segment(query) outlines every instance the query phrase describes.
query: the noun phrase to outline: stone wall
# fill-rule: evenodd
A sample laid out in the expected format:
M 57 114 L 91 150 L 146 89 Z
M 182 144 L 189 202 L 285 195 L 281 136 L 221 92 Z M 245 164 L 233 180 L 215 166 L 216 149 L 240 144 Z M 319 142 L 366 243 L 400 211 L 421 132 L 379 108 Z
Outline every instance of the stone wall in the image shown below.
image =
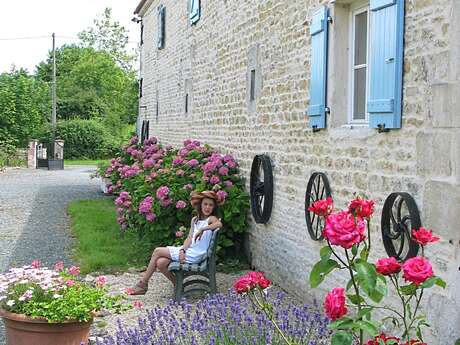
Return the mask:
M 342 208 L 355 193 L 375 199 L 377 203 L 373 237 L 379 248 L 375 257 L 385 255 L 377 226 L 384 200 L 393 191 L 408 191 L 416 200 L 425 226 L 434 229 L 442 238 L 440 244 L 428 248 L 428 255 L 434 262 L 436 272 L 448 282 L 449 288 L 444 291 L 435 289 L 427 294 L 429 322 L 433 325 L 430 344 L 452 344 L 455 337 L 460 337 L 460 119 L 458 115 L 460 34 L 459 27 L 460 5 L 458 0 L 406 0 L 404 67 L 403 112 L 402 129 L 381 133 L 369 128 L 345 126 L 333 120 L 344 116 L 340 107 L 332 108 L 329 129 L 314 133 L 308 128 L 308 117 L 303 113 L 309 103 L 310 44 L 309 25 L 312 12 L 327 1 L 255 0 L 249 1 L 203 0 L 201 18 L 197 25 L 189 26 L 186 1 L 162 0 L 167 9 L 165 49 L 156 49 L 157 0 L 149 0 L 141 11 L 144 24 L 144 45 L 142 51 L 141 73 L 144 85 L 140 116 L 150 120 L 150 135 L 158 136 L 162 142 L 177 145 L 187 138 L 198 139 L 237 157 L 243 172 L 247 177 L 254 154 L 267 153 L 274 163 L 274 200 L 272 217 L 267 225 L 250 224 L 250 247 L 253 265 L 289 291 L 308 299 L 315 297 L 321 300 L 328 289 L 344 282 L 340 274 L 335 274 L 316 291 L 308 287 L 308 277 L 322 243 L 312 241 L 307 233 L 304 217 L 304 197 L 307 181 L 312 172 L 321 171 L 328 175 L 336 204 Z M 248 81 L 253 67 L 256 71 L 256 101 L 249 100 Z M 344 77 L 336 70 L 330 72 L 329 100 L 336 101 L 334 79 Z M 190 103 L 186 114 L 185 101 L 187 92 Z M 341 5 L 339 1 L 330 1 L 332 7 Z

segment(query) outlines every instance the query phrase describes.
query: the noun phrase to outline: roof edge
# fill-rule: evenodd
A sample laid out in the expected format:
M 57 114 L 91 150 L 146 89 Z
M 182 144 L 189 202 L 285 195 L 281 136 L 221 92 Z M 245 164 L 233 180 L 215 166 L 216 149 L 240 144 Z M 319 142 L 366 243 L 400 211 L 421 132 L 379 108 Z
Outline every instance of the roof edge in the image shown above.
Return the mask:
M 139 14 L 140 11 L 147 1 L 148 0 L 141 0 L 139 4 L 137 6 L 134 12 L 134 14 Z

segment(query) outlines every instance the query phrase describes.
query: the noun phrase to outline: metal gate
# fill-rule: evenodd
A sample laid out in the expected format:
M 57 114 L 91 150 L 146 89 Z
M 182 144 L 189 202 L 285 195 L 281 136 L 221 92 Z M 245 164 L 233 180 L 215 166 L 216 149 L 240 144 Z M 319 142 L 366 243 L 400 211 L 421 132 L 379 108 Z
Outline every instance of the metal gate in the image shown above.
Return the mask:
M 48 146 L 42 143 L 38 143 L 36 147 L 36 168 L 48 168 Z

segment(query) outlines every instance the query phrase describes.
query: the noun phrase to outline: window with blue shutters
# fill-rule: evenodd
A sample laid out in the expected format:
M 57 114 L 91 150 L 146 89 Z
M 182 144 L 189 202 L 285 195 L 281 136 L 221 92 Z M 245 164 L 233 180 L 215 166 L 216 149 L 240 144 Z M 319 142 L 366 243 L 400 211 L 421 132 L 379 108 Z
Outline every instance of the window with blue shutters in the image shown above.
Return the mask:
M 307 112 L 310 127 L 314 130 L 318 130 L 326 127 L 326 114 L 327 108 L 326 104 L 327 94 L 327 62 L 328 58 L 327 54 L 328 42 L 328 8 L 322 7 L 313 14 L 310 28 L 311 42 L 311 53 L 310 96 L 310 103 Z
M 189 0 L 190 16 L 190 21 L 191 25 L 192 25 L 198 22 L 200 18 L 201 14 L 201 7 L 200 0 Z
M 165 44 L 165 27 L 166 21 L 165 23 L 166 17 L 166 9 L 164 5 L 159 5 L 157 9 L 158 9 L 158 19 L 157 17 L 158 24 L 157 41 L 157 45 L 158 49 L 163 49 Z

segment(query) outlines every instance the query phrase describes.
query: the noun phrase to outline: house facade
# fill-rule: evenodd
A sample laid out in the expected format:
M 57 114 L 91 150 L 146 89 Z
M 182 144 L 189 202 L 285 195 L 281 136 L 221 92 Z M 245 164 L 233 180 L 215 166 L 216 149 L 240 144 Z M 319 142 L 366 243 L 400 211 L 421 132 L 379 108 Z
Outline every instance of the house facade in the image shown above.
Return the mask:
M 377 201 L 372 234 L 376 253 L 374 259 L 386 256 L 380 229 L 383 203 L 392 192 L 406 192 L 415 200 L 423 226 L 433 229 L 443 239 L 426 250 L 436 271 L 449 284 L 447 289 L 433 289 L 428 293 L 426 305 L 431 326 L 430 344 L 452 344 L 460 335 L 460 145 L 460 0 L 277 0 L 214 0 L 141 0 L 135 12 L 142 20 L 140 121 L 147 125 L 150 135 L 158 136 L 163 143 L 178 145 L 187 138 L 198 139 L 222 151 L 235 155 L 248 182 L 254 155 L 265 154 L 270 157 L 273 167 L 273 208 L 267 224 L 257 224 L 251 217 L 249 232 L 249 251 L 252 264 L 288 291 L 308 300 L 321 300 L 329 289 L 345 283 L 339 273 L 331 275 L 317 290 L 309 289 L 308 276 L 325 241 L 314 241 L 308 233 L 305 218 L 305 192 L 311 173 L 322 172 L 327 176 L 335 204 L 342 209 L 355 194 Z

